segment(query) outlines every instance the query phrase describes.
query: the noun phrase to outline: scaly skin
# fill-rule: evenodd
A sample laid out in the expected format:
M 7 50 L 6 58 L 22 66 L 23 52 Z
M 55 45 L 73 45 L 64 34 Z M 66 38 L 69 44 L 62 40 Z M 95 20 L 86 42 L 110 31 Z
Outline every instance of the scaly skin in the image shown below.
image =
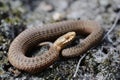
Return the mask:
M 96 22 L 92 21 L 83 21 L 80 20 L 76 21 L 65 21 L 51 24 L 45 25 L 41 27 L 35 27 L 27 29 L 18 35 L 11 44 L 9 50 L 8 54 L 8 58 L 11 64 L 17 68 L 21 70 L 28 71 L 26 72 L 34 73 L 38 72 L 51 65 L 55 61 L 58 59 L 59 55 L 59 53 L 62 47 L 59 50 L 58 47 L 60 46 L 51 46 L 48 52 L 45 53 L 40 56 L 33 57 L 29 57 L 25 56 L 28 50 L 31 50 L 31 48 L 37 45 L 41 42 L 47 41 L 54 40 L 64 34 L 71 31 L 75 31 L 77 34 L 88 35 L 83 41 L 83 42 L 73 47 L 65 49 L 62 50 L 62 56 L 67 57 L 71 57 L 80 56 L 78 55 L 82 54 L 92 47 L 99 43 L 103 36 L 103 32 L 104 32 L 103 28 L 99 26 Z

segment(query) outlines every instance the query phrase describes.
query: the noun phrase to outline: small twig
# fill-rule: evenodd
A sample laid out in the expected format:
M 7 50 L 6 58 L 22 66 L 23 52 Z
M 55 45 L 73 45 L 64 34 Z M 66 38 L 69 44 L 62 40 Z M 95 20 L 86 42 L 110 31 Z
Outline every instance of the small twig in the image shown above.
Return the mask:
M 105 35 L 102 40 L 104 40 L 110 33 L 110 31 L 111 33 L 114 28 L 115 28 L 120 16 L 120 11 L 119 11 L 114 22 L 114 23 L 107 33 Z
M 85 54 L 80 58 L 78 63 L 74 74 L 73 77 L 76 77 L 79 67 L 80 64 L 82 60 L 87 54 Z

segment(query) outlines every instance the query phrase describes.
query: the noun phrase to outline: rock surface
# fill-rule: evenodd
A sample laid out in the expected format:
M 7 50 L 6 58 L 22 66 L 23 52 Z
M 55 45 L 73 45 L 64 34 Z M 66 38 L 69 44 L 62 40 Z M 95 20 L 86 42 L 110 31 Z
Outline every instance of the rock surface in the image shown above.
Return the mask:
M 93 49 L 92 49 L 87 52 L 87 56 L 83 59 L 78 71 L 77 75 L 73 78 L 78 61 L 80 57 L 70 59 L 62 58 L 62 57 L 52 65 L 51 66 L 40 73 L 32 75 L 18 70 L 9 63 L 7 59 L 7 54 L 9 46 L 12 40 L 22 31 L 27 27 L 28 28 L 36 26 L 41 26 L 44 24 L 51 23 L 59 21 L 68 20 L 75 20 L 79 19 L 84 20 L 94 20 L 100 23 L 104 28 L 107 32 L 111 27 L 111 26 L 115 20 L 115 18 L 117 14 L 120 10 L 120 1 L 118 0 L 34 0 L 36 1 L 30 0 L 20 0 L 22 1 L 14 0 L 1 0 L 0 3 L 0 80 L 47 80 L 45 79 L 52 80 L 73 80 L 71 79 L 80 80 L 118 80 L 120 79 L 119 74 L 120 76 L 120 45 L 119 47 L 120 41 L 120 18 L 119 20 L 116 26 L 116 27 L 101 44 Z M 49 48 L 45 46 L 40 49 L 36 49 L 37 51 L 32 53 L 41 53 L 47 50 Z M 78 36 L 72 45 L 79 42 L 80 37 Z

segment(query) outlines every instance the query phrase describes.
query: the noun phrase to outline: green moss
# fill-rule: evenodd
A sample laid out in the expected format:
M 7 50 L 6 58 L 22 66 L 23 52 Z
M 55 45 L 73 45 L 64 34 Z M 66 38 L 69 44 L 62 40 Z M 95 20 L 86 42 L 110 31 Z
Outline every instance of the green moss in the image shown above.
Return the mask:
M 4 70 L 0 68 L 0 75 L 4 74 Z
M 9 67 L 11 65 L 8 63 L 7 52 L 8 54 L 8 49 L 10 45 L 10 41 L 12 41 L 15 37 L 17 35 L 22 31 L 25 29 L 25 19 L 24 21 L 22 17 L 23 13 L 22 15 L 23 12 L 22 9 L 18 8 L 17 7 L 13 9 L 11 6 L 12 6 L 9 1 L 1 0 L 0 3 L 0 78 L 2 74 L 3 75 L 7 75 L 6 74 L 9 73 L 9 71 L 6 73 L 6 72 L 3 67 L 4 64 L 8 64 Z
M 8 11 L 9 9 L 9 7 L 5 5 L 7 4 L 4 3 L 4 1 L 0 1 L 0 11 Z
M 117 30 L 117 34 L 119 35 L 120 38 L 120 30 L 118 32 Z
M 0 34 L 0 45 L 4 44 L 3 43 L 3 41 L 4 37 Z
M 8 23 L 12 24 L 20 22 L 20 18 L 16 17 L 12 18 L 10 18 L 9 17 L 5 19 L 5 22 Z

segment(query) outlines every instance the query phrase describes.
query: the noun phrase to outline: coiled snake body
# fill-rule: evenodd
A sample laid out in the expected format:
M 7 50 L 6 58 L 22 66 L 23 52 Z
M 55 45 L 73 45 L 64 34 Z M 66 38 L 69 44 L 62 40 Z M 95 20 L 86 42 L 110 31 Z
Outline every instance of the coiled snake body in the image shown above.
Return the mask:
M 45 25 L 42 27 L 35 27 L 27 29 L 18 35 L 11 44 L 9 50 L 8 54 L 8 58 L 11 64 L 17 68 L 21 70 L 23 70 L 31 73 L 35 73 L 40 71 L 49 66 L 55 61 L 58 59 L 61 48 L 59 49 L 58 50 L 57 45 L 50 47 L 49 51 L 45 53 L 40 56 L 31 57 L 27 57 L 25 56 L 27 51 L 33 47 L 37 45 L 41 42 L 46 41 L 53 40 L 62 35 L 66 33 L 71 31 L 75 31 L 77 34 L 88 35 L 81 43 L 75 46 L 65 49 L 62 50 L 62 56 L 67 57 L 73 57 L 78 56 L 83 53 L 85 52 L 100 41 L 102 39 L 103 33 L 103 28 L 99 26 L 96 22 L 92 21 L 85 21 L 79 20 L 77 21 L 65 21 L 51 24 Z

